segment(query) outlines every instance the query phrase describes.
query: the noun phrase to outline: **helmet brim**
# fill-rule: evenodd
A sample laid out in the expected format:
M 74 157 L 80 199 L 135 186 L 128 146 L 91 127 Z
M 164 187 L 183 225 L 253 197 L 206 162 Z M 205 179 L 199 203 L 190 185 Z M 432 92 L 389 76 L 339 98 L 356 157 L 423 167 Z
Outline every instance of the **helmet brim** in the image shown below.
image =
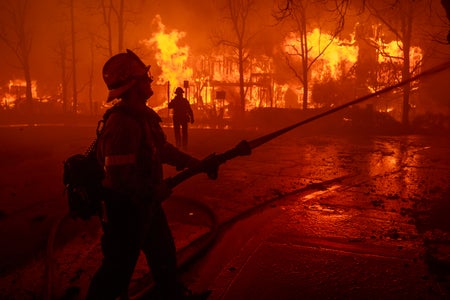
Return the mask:
M 109 91 L 106 102 L 108 102 L 107 103 L 112 101 L 115 99 L 119 98 L 127 91 L 136 83 L 136 80 L 134 79 L 131 80 L 126 84 L 119 87 L 118 88 L 109 90 Z

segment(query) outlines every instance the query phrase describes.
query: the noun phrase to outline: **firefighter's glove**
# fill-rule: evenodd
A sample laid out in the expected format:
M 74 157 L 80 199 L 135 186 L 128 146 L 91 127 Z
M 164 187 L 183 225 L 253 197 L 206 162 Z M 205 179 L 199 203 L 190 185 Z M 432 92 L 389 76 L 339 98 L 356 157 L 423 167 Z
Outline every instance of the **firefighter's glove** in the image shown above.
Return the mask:
M 221 164 L 218 156 L 214 153 L 207 157 L 201 162 L 203 171 L 207 174 L 209 178 L 214 180 L 218 178 L 218 171 L 220 164 Z
M 152 192 L 152 198 L 157 200 L 158 202 L 162 202 L 166 199 L 171 195 L 172 191 L 167 182 L 165 181 L 164 181 L 159 184 L 153 185 L 151 190 Z

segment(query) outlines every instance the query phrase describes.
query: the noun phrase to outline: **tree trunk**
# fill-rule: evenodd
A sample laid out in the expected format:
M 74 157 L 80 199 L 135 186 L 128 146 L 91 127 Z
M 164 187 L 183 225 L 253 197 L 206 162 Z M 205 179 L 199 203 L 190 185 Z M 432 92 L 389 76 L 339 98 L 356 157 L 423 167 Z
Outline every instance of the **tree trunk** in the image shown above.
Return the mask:
M 124 0 L 121 0 L 118 14 L 118 52 L 120 52 L 123 50 L 124 36 L 124 15 L 123 17 L 124 11 Z
M 403 105 L 402 120 L 402 124 L 405 126 L 409 126 L 409 122 L 410 102 L 410 93 L 411 87 L 410 83 L 403 85 Z M 409 47 L 408 49 L 408 53 L 405 53 L 405 59 L 405 63 L 402 70 L 402 80 L 408 80 L 411 76 L 410 77 L 409 66 Z M 408 57 L 407 59 L 406 57 L 407 55 Z M 408 64 L 406 64 L 407 62 L 408 60 Z M 405 49 L 406 51 L 406 46 Z
M 241 109 L 240 110 L 242 113 L 242 115 L 245 111 L 245 107 L 246 103 L 245 102 L 244 83 L 244 68 L 243 63 L 244 65 L 243 58 L 243 50 L 241 45 L 239 48 L 239 83 L 240 99 L 240 103 Z
M 65 42 L 61 42 L 61 58 L 60 56 L 61 62 L 61 92 L 62 108 L 64 113 L 66 113 L 68 108 L 67 107 L 68 101 L 67 96 L 68 90 L 67 92 L 68 86 L 67 79 L 67 68 L 66 64 L 67 58 L 67 53 L 66 49 L 67 49 Z
M 76 53 L 75 32 L 74 11 L 74 2 L 75 1 L 71 0 L 70 4 L 71 26 L 72 51 L 72 71 L 73 95 L 72 110 L 75 115 L 77 112 L 78 103 L 77 98 L 77 88 L 76 67 Z
M 308 61 L 309 57 L 308 52 L 309 52 L 307 39 L 307 35 L 306 20 L 304 16 L 302 19 L 303 20 L 301 25 L 302 27 L 302 31 L 301 38 L 302 42 L 301 44 L 303 57 L 302 58 L 302 67 L 303 89 L 303 93 L 302 106 L 303 110 L 306 110 L 308 105 L 308 83 L 309 85 L 308 74 L 309 63 Z
M 88 94 L 90 111 L 90 115 L 94 115 L 93 98 L 93 91 L 94 71 L 94 44 L 93 39 L 90 46 L 91 54 L 91 60 L 89 76 L 89 81 L 88 86 L 89 84 Z
M 411 77 L 410 68 L 410 54 L 412 34 L 412 5 L 407 3 L 406 14 L 403 18 L 402 22 L 403 40 L 402 38 L 403 46 L 403 54 L 404 62 L 402 68 L 402 80 L 407 80 Z M 403 93 L 403 101 L 402 124 L 405 126 L 409 126 L 410 99 L 411 85 L 409 82 L 408 84 L 404 85 L 402 89 Z
M 26 85 L 26 106 L 29 113 L 33 113 L 33 103 L 32 86 L 32 82 L 31 78 L 30 69 L 27 56 L 26 58 L 25 56 L 24 67 L 24 73 Z

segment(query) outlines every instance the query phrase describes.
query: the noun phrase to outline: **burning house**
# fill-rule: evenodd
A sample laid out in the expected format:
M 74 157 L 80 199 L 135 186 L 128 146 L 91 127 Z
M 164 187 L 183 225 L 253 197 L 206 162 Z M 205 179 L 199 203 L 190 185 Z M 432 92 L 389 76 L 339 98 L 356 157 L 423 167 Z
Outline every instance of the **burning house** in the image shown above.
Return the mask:
M 306 98 L 308 108 L 323 108 L 332 107 L 390 85 L 402 79 L 401 72 L 403 61 L 402 42 L 397 40 L 387 41 L 379 25 L 365 26 L 357 24 L 348 39 L 341 39 L 315 28 L 307 34 L 307 42 L 309 46 L 307 68 L 307 80 L 299 77 L 288 82 L 279 74 L 288 70 L 272 57 L 265 55 L 248 56 L 244 66 L 245 111 L 263 108 L 300 108 L 302 100 Z M 160 17 L 156 17 L 157 30 L 150 39 L 141 41 L 149 50 L 155 53 L 156 66 L 152 67 L 156 84 L 155 90 L 157 109 L 164 111 L 167 107 L 167 100 L 171 98 L 176 87 L 181 86 L 185 88 L 189 100 L 199 114 L 206 118 L 229 118 L 239 110 L 239 69 L 237 55 L 228 48 L 217 48 L 208 55 L 191 53 L 190 48 L 184 41 L 187 33 L 175 30 L 168 33 Z M 299 38 L 295 33 L 291 33 L 284 38 L 282 45 L 272 45 L 279 50 L 277 55 L 282 56 L 296 78 L 295 70 L 302 71 L 302 58 Z M 370 105 L 377 111 L 390 113 L 399 119 L 401 112 L 401 102 L 395 94 L 387 101 L 378 104 L 375 99 Z M 423 53 L 419 47 L 412 47 L 409 55 L 411 74 L 416 74 L 420 69 Z M 417 87 L 413 86 L 412 91 Z
M 304 36 L 293 27 L 278 29 L 273 26 L 270 33 L 263 30 L 255 40 L 245 45 L 242 72 L 240 72 L 239 54 L 236 48 L 210 44 L 191 23 L 203 23 L 213 27 L 218 20 L 216 15 L 190 23 L 180 21 L 186 17 L 167 19 L 167 27 L 159 15 L 154 18 L 151 26 L 138 26 L 136 32 L 127 32 L 121 50 L 114 48 L 108 49 L 112 53 L 128 48 L 135 50 L 152 65 L 151 71 L 154 77 L 153 88 L 155 93 L 150 104 L 164 117 L 170 117 L 170 112 L 166 107 L 178 85 L 183 87 L 190 102 L 199 117 L 196 121 L 233 119 L 239 113 L 268 109 L 324 109 L 336 106 L 361 96 L 374 92 L 404 79 L 406 64 L 411 77 L 421 71 L 426 50 L 419 40 L 410 40 L 409 53 L 405 57 L 403 41 L 375 18 L 348 16 L 345 30 L 334 32 L 330 29 L 335 24 L 319 24 L 313 12 L 308 17 L 314 22 L 308 23 Z M 45 84 L 40 80 L 40 93 L 44 93 L 42 87 L 47 86 L 45 93 L 59 99 L 57 110 L 79 114 L 100 115 L 106 107 L 102 107 L 105 89 L 98 72 L 109 53 L 103 45 L 105 34 L 100 30 L 101 41 L 91 41 L 92 55 L 87 53 L 85 44 L 79 46 L 78 61 L 78 87 L 71 81 L 73 73 L 70 67 L 66 68 L 65 76 L 48 76 Z M 404 108 L 403 91 L 399 90 L 380 100 L 369 103 L 374 111 L 388 113 L 397 120 L 401 120 Z M 411 113 L 418 103 L 417 82 L 409 90 Z M 9 93 L 3 96 L 2 106 L 11 108 L 17 96 Z M 164 9 L 158 8 L 144 16 L 147 22 L 157 13 L 164 15 Z M 252 27 L 267 26 L 268 21 L 256 23 Z M 112 45 L 116 38 L 114 30 L 110 35 Z M 79 102 L 71 99 L 80 92 Z M 54 74 L 60 74 L 63 68 L 59 66 Z M 214 28 L 202 28 L 205 32 Z M 35 94 L 35 99 L 44 98 Z M 71 60 L 67 55 L 66 63 Z

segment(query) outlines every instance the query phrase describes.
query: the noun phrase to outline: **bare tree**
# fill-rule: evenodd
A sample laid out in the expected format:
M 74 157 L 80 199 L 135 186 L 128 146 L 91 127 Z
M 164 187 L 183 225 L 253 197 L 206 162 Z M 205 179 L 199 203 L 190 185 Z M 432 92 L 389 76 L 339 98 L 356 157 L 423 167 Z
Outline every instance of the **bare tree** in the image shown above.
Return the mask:
M 424 7 L 420 5 L 425 4 L 425 1 L 414 1 L 406 0 L 386 1 L 372 0 L 366 2 L 367 7 L 372 15 L 382 23 L 393 35 L 398 42 L 398 47 L 400 48 L 402 55 L 396 58 L 402 60 L 401 69 L 401 77 L 397 80 L 408 80 L 413 72 L 419 67 L 422 62 L 418 60 L 417 65 L 413 66 L 409 56 L 413 45 L 414 20 L 418 18 L 423 12 Z M 408 127 L 409 123 L 411 84 L 412 83 L 403 85 L 402 90 L 403 103 L 402 116 L 402 124 Z
M 117 51 L 119 52 L 123 50 L 124 23 L 124 0 L 119 0 L 119 3 L 117 4 L 112 0 L 100 0 L 100 5 L 102 13 L 103 18 L 103 22 L 106 28 L 107 32 L 107 40 L 108 50 L 109 56 L 112 56 L 114 52 L 113 41 L 113 35 L 114 29 L 113 30 L 114 23 L 113 18 L 114 16 L 116 20 L 117 30 Z
M 61 5 L 61 14 L 58 19 L 59 23 L 57 28 L 58 32 L 56 41 L 53 49 L 60 74 L 61 95 L 63 106 L 63 111 L 78 115 L 80 109 L 78 99 L 82 88 L 79 87 L 78 76 L 78 72 L 81 68 L 78 54 L 79 48 L 83 49 L 83 29 L 78 28 L 84 24 L 78 21 L 81 19 L 81 11 L 76 0 L 61 0 L 59 4 Z
M 286 55 L 286 62 L 288 66 L 294 74 L 296 78 L 300 81 L 303 87 L 302 108 L 306 110 L 308 105 L 309 83 L 309 77 L 310 71 L 315 62 L 319 59 L 331 44 L 343 27 L 344 23 L 344 19 L 348 5 L 348 0 L 338 0 L 334 1 L 334 7 L 331 9 L 326 6 L 331 1 L 321 0 L 282 0 L 279 4 L 277 10 L 274 14 L 275 18 L 279 21 L 286 21 L 293 25 L 293 30 L 297 36 L 297 40 L 294 44 L 287 45 L 290 50 Z M 327 19 L 331 19 L 335 21 L 334 28 L 331 33 L 331 38 L 326 44 L 321 46 L 316 56 L 312 57 L 310 55 L 312 46 L 308 42 L 308 35 L 311 29 L 308 25 L 319 20 L 317 13 L 320 9 L 328 15 Z M 299 64 L 294 62 L 299 60 Z
M 13 0 L 11 1 L 3 1 L 1 7 L 4 16 L 0 22 L 0 39 L 14 54 L 18 60 L 21 68 L 23 72 L 26 84 L 26 102 L 29 109 L 32 110 L 32 86 L 30 62 L 30 57 L 32 46 L 32 34 L 27 24 L 27 17 L 29 6 L 29 0 Z
M 111 16 L 111 12 L 112 10 L 107 8 L 104 0 L 101 0 L 101 3 L 100 3 L 102 11 L 103 18 L 103 22 L 106 28 L 107 32 L 107 40 L 106 38 L 108 52 L 109 56 L 112 56 L 113 52 L 113 48 L 112 43 L 113 39 L 112 38 L 112 33 Z
M 142 10 L 144 3 L 143 1 L 134 3 L 133 1 L 115 0 L 98 0 L 94 7 L 90 8 L 96 11 L 100 9 L 104 27 L 106 30 L 106 38 L 102 36 L 96 36 L 100 39 L 104 41 L 109 56 L 111 56 L 115 53 L 124 51 L 125 35 L 128 24 L 135 22 L 138 15 Z M 92 5 L 91 0 L 88 5 Z
M 72 65 L 72 110 L 75 115 L 77 113 L 78 105 L 78 98 L 77 83 L 76 50 L 76 40 L 75 21 L 74 4 L 74 0 L 70 0 L 69 4 L 70 12 L 71 35 L 72 61 L 71 59 Z
M 67 64 L 68 60 L 68 49 L 69 45 L 65 38 L 66 37 L 61 37 L 58 41 L 55 50 L 56 55 L 57 59 L 57 63 L 60 69 L 61 83 L 60 89 L 62 104 L 62 109 L 64 113 L 67 112 L 68 100 L 68 90 L 70 75 L 69 77 Z
M 226 0 L 226 4 L 225 8 L 226 14 L 226 18 L 231 26 L 232 37 L 228 38 L 222 33 L 216 35 L 217 44 L 229 47 L 235 51 L 237 56 L 239 73 L 239 90 L 240 108 L 239 110 L 242 114 L 245 110 L 246 101 L 245 100 L 245 80 L 244 76 L 245 68 L 245 64 L 249 56 L 249 46 L 256 33 L 257 32 L 251 32 L 249 28 L 250 15 L 256 4 L 256 0 Z
M 62 20 L 61 33 L 62 36 L 67 36 L 67 40 L 60 41 L 56 48 L 56 53 L 58 61 L 58 66 L 61 71 L 61 95 L 63 98 L 63 110 L 68 110 L 68 99 L 69 89 L 71 89 L 71 96 L 72 100 L 70 109 L 72 113 L 78 113 L 80 109 L 78 97 L 82 94 L 84 88 L 87 87 L 88 106 L 91 114 L 95 108 L 95 104 L 93 100 L 93 90 L 95 66 L 95 53 L 96 48 L 106 49 L 108 56 L 112 56 L 114 53 L 123 51 L 124 45 L 124 36 L 126 23 L 131 21 L 125 18 L 126 14 L 131 13 L 136 10 L 131 8 L 132 2 L 128 3 L 123 0 L 98 0 L 97 2 L 89 1 L 62 0 L 61 4 L 65 9 L 66 14 Z M 87 82 L 80 82 L 78 81 L 86 76 L 79 77 L 78 73 L 83 71 L 84 64 L 80 66 L 79 49 L 85 49 L 86 45 L 90 48 L 83 51 L 92 55 L 85 55 L 81 58 L 86 61 L 90 58 L 88 67 Z M 93 23 L 100 20 L 96 18 L 90 18 L 84 23 L 79 22 L 84 13 L 94 12 L 93 16 L 97 17 L 101 17 L 100 22 L 105 23 L 106 34 L 102 33 L 98 30 L 98 26 L 94 26 Z M 125 9 L 126 4 L 128 4 L 129 10 Z M 100 15 L 97 11 L 101 11 Z M 117 47 L 115 42 L 117 39 Z
M 93 89 L 94 73 L 95 67 L 94 69 L 95 61 L 95 52 L 94 45 L 93 41 L 91 41 L 90 46 L 90 67 L 88 85 L 88 92 L 89 106 L 90 114 L 92 115 L 97 111 L 97 107 L 96 102 L 94 104 L 93 97 Z

